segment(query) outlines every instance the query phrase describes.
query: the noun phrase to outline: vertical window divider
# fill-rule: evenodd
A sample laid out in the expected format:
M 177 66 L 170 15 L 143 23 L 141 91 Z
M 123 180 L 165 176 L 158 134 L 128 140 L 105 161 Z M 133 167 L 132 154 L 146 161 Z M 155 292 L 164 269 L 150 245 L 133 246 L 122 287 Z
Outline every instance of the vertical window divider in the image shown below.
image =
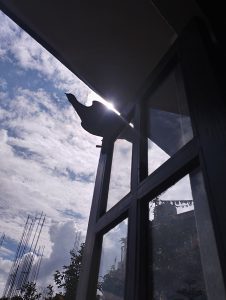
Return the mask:
M 127 257 L 126 289 L 125 298 L 127 300 L 134 300 L 147 299 L 147 269 L 146 271 L 147 263 L 147 245 L 148 237 L 147 239 L 148 213 L 148 207 L 146 202 L 139 201 L 139 199 L 135 199 L 131 204 L 129 209 L 128 220 L 128 239 L 127 250 L 128 248 Z
M 98 272 L 101 254 L 102 241 L 102 237 L 96 233 L 96 227 L 97 221 L 101 214 L 105 213 L 107 202 L 108 189 L 109 183 L 113 149 L 113 141 L 112 144 L 108 145 L 106 153 L 101 150 L 99 161 L 96 178 L 92 202 L 91 210 L 88 227 L 87 234 L 83 256 L 82 265 L 82 269 L 81 271 L 76 299 L 87 300 L 93 299 L 95 298 L 98 279 Z
M 135 115 L 135 126 L 134 128 L 136 137 L 133 146 L 132 168 L 131 177 L 131 191 L 134 195 L 134 199 L 130 204 L 128 214 L 128 225 L 127 266 L 126 279 L 125 300 L 134 300 L 147 299 L 147 273 L 146 269 L 147 253 L 147 245 L 148 237 L 147 239 L 148 206 L 146 202 L 142 202 L 137 197 L 137 191 L 140 183 L 147 175 L 147 141 L 141 132 L 144 132 L 146 121 L 144 111 L 140 102 L 136 104 Z
M 114 141 L 111 141 L 107 148 L 107 152 L 105 153 L 101 153 L 101 155 L 106 155 L 106 159 L 104 169 L 104 171 L 102 175 L 103 176 L 102 178 L 101 191 L 99 191 L 99 195 L 100 195 L 98 204 L 98 208 L 96 217 L 96 221 L 106 212 L 108 197 L 109 187 L 111 172 L 112 163 L 114 146 Z M 94 190 L 94 194 L 95 196 L 95 192 Z M 104 140 L 103 143 L 104 145 Z

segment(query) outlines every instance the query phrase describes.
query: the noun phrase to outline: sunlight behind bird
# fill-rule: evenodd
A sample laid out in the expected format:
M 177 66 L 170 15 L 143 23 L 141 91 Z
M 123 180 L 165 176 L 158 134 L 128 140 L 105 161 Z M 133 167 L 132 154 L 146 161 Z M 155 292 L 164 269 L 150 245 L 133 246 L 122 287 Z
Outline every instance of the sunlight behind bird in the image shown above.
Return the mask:
M 114 105 L 110 102 L 107 101 L 94 92 L 93 91 L 88 95 L 88 99 L 87 104 L 90 105 L 91 105 L 93 101 L 98 101 L 102 103 L 109 109 L 113 111 L 118 115 L 120 115 L 120 112 L 115 109 Z
M 87 105 L 92 105 L 93 100 L 94 101 L 98 101 L 105 105 L 107 108 L 113 111 L 118 115 L 121 116 L 122 119 L 128 124 L 128 123 L 121 115 L 121 113 L 115 109 L 114 105 L 110 102 L 107 101 L 101 97 L 93 91 L 88 95 L 86 106 Z M 134 128 L 134 124 L 130 123 L 129 124 L 132 128 Z

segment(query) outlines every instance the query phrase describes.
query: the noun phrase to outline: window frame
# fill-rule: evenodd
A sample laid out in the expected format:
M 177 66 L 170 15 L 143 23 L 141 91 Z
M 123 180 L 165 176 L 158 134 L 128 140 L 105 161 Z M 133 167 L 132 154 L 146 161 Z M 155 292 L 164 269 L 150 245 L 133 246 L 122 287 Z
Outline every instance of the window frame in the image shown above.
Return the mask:
M 224 155 L 226 151 L 226 133 L 221 132 L 221 138 L 217 139 L 217 130 L 226 128 L 225 110 L 220 110 L 224 102 L 217 78 L 219 71 L 213 68 L 212 58 L 215 53 L 208 33 L 201 23 L 196 20 L 189 25 L 171 47 L 156 68 L 147 79 L 133 104 L 129 104 L 124 113 L 128 118 L 134 111 L 135 129 L 140 133 L 145 132 L 146 118 L 143 107 L 146 100 L 173 65 L 178 61 L 180 68 L 181 76 L 177 76 L 177 82 L 185 91 L 191 118 L 194 137 L 156 170 L 148 176 L 147 163 L 147 143 L 136 140 L 133 145 L 131 184 L 131 191 L 106 213 L 107 199 L 111 168 L 114 140 L 122 128 L 107 141 L 103 140 L 103 146 L 100 156 L 91 210 L 84 254 L 83 265 L 78 289 L 77 300 L 86 300 L 95 299 L 98 274 L 101 252 L 101 247 L 103 234 L 110 230 L 124 219 L 128 217 L 128 236 L 126 272 L 125 300 L 148 299 L 147 263 L 148 259 L 148 202 L 171 186 L 183 177 L 199 167 L 202 173 L 207 194 L 209 210 L 209 216 L 213 229 L 214 236 L 212 240 L 216 240 L 216 244 L 207 245 L 206 243 L 201 243 L 200 251 L 202 257 L 202 247 L 212 247 L 216 257 L 210 259 L 212 266 L 218 258 L 220 262 L 216 267 L 216 272 L 219 276 L 217 285 L 208 289 L 208 299 L 225 299 L 226 258 L 224 249 L 226 249 L 226 238 L 223 233 L 226 226 L 225 218 L 223 213 L 226 205 L 221 199 L 221 194 L 226 197 L 226 193 L 221 175 L 226 175 L 226 159 Z M 212 277 L 208 274 L 204 274 L 207 286 L 211 283 Z M 210 108 L 214 107 L 214 111 L 210 112 L 204 109 L 206 104 Z M 213 147 L 218 155 L 213 160 L 212 155 Z M 215 179 L 218 167 L 222 173 L 217 176 L 219 182 Z M 212 133 L 206 138 L 207 128 Z M 214 104 L 212 100 L 217 95 L 218 100 Z M 223 161 L 222 167 L 219 161 L 219 155 Z M 202 218 L 198 218 L 196 222 L 202 222 Z

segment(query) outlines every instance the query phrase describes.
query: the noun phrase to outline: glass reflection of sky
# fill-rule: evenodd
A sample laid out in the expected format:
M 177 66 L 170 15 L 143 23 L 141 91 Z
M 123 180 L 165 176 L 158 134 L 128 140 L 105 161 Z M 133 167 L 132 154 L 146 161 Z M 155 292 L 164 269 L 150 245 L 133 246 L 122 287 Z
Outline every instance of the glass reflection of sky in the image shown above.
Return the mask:
M 193 134 L 188 106 L 182 84 L 181 82 L 179 87 L 176 77 L 176 72 L 179 72 L 178 66 L 175 66 L 175 69 L 171 70 L 169 74 L 161 81 L 156 89 L 150 96 L 146 104 L 147 118 L 148 155 L 148 174 L 150 174 L 176 152 L 193 138 Z
M 190 179 L 189 175 L 187 175 L 184 177 L 175 184 L 169 188 L 160 195 L 159 194 L 158 198 L 161 203 L 161 200 L 165 201 L 169 201 L 169 203 L 172 201 L 180 201 L 178 202 L 176 203 L 177 207 L 176 207 L 178 215 L 180 213 L 181 213 L 192 210 L 194 210 L 194 205 L 189 205 L 185 203 L 181 203 L 179 202 L 185 200 L 183 201 L 189 200 L 193 200 L 193 196 L 192 195 Z M 151 201 L 149 205 L 149 219 L 152 220 L 154 219 L 154 214 L 153 214 L 155 206 L 155 203 Z
M 128 224 L 127 220 L 124 220 L 104 235 L 103 238 L 101 258 L 98 283 L 102 283 L 102 292 L 108 300 L 107 296 L 110 299 L 123 299 L 123 295 L 125 278 L 126 259 L 127 241 L 127 230 Z
M 148 170 L 150 174 L 162 164 L 167 160 L 183 146 L 193 138 L 193 136 L 191 124 L 190 117 L 186 116 L 182 116 L 174 113 L 162 111 L 149 108 L 148 134 Z
M 114 145 L 114 150 L 113 154 L 111 174 L 109 188 L 108 200 L 107 209 L 109 209 L 113 206 L 120 200 L 128 193 L 130 192 L 131 173 L 132 151 L 132 144 L 125 140 L 117 139 Z
M 196 190 L 204 189 L 201 185 L 197 186 L 197 174 L 194 172 L 184 177 L 171 187 L 161 194 L 155 199 L 151 201 L 149 206 L 150 234 L 149 249 L 151 249 L 152 257 L 149 262 L 149 280 L 152 280 L 152 289 L 149 294 L 153 296 L 148 299 L 179 299 L 178 295 L 184 295 L 191 299 L 196 299 L 197 294 L 200 299 L 206 299 L 205 282 L 203 276 L 199 245 L 199 240 L 196 221 L 196 210 L 194 210 L 193 195 L 194 195 L 195 204 L 202 199 L 197 198 L 198 193 L 193 191 L 194 185 Z

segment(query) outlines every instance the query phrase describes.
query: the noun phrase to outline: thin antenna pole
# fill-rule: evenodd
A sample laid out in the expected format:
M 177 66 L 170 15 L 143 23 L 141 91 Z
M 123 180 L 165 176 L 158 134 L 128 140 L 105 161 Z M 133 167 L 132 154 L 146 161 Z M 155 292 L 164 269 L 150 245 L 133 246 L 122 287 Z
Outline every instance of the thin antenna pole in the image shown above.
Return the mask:
M 12 287 L 11 295 L 9 296 L 14 296 L 17 294 L 17 290 L 21 289 L 20 288 L 21 275 L 23 271 L 24 266 L 24 262 L 26 262 L 27 258 L 25 255 L 26 252 L 29 246 L 29 242 L 35 225 L 35 218 L 29 218 L 31 219 L 31 223 L 27 231 L 27 233 L 19 253 L 17 261 L 17 266 L 16 271 L 14 275 L 14 281 Z M 18 275 L 19 273 L 20 275 L 20 276 Z
M 0 240 L 0 250 L 4 242 L 5 238 L 5 234 L 3 233 Z
M 28 215 L 24 228 L 21 238 L 20 242 L 19 242 L 15 255 L 10 271 L 5 287 L 3 293 L 3 297 L 7 297 L 10 296 L 10 289 L 12 286 L 13 281 L 14 273 L 16 270 L 16 265 L 19 255 L 24 239 L 27 233 L 27 229 L 29 225 L 29 222 L 30 216 Z
M 29 249 L 29 255 L 27 255 L 27 257 L 26 264 L 25 264 L 22 276 L 22 281 L 20 286 L 20 290 L 22 286 L 27 283 L 32 267 L 35 255 L 36 255 L 36 250 L 42 230 L 45 221 L 45 217 L 42 212 L 39 218 L 37 217 L 36 216 L 36 220 L 39 220 L 33 237 L 31 245 Z
M 40 257 L 41 251 L 41 247 L 38 248 L 38 252 L 36 251 L 40 237 L 45 221 L 46 216 L 42 213 L 40 214 L 36 214 L 36 216 L 32 217 L 28 215 L 21 238 L 16 251 L 14 259 L 12 263 L 3 294 L 3 297 L 8 298 L 12 298 L 12 297 L 20 294 L 22 286 L 26 283 L 29 278 L 34 260 L 34 259 L 37 254 L 39 258 L 37 263 L 37 267 L 35 268 L 35 272 L 33 276 L 35 281 L 37 278 L 41 262 L 44 249 L 42 249 L 42 254 Z M 3 243 L 3 236 L 0 240 L 0 245 L 4 244 Z
M 34 282 L 35 280 L 35 276 L 37 267 L 41 253 L 41 246 L 39 246 L 37 254 L 37 261 L 35 265 L 33 266 L 32 271 L 30 274 L 29 278 L 29 282 Z
M 20 290 L 21 290 L 22 286 L 27 282 L 27 279 L 29 275 L 29 269 L 32 264 L 33 259 L 32 258 L 34 254 L 33 247 L 33 245 L 35 242 L 36 237 L 43 213 L 42 212 L 39 218 L 37 213 L 35 217 L 34 218 L 34 223 L 36 223 L 37 220 L 39 220 L 38 224 L 36 226 L 35 232 L 33 236 L 32 241 L 29 247 L 28 248 L 27 253 L 28 253 L 25 257 L 22 268 L 22 271 L 19 278 L 20 281 L 18 286 L 17 289 Z M 35 225 L 34 224 L 34 229 L 35 227 Z
M 38 278 L 39 274 L 40 268 L 42 261 L 44 253 L 45 246 L 43 246 L 42 251 L 42 253 L 39 260 L 36 272 L 34 281 L 36 282 Z

